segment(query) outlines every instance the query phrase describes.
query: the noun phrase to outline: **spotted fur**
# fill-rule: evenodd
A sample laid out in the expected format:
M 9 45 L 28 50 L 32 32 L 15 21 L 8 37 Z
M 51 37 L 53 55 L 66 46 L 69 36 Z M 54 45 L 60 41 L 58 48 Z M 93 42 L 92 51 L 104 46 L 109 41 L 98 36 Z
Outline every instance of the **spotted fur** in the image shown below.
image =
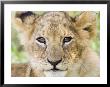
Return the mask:
M 80 76 L 84 77 L 87 76 L 91 77 L 96 76 L 100 76 L 99 63 L 99 58 L 96 53 L 92 50 L 90 46 L 91 40 L 95 35 L 96 33 L 96 14 L 93 12 L 83 12 L 78 16 L 74 18 L 71 18 L 66 12 L 47 12 L 40 16 L 32 12 L 14 12 L 12 18 L 12 23 L 17 30 L 20 31 L 20 36 L 21 34 L 22 38 L 20 38 L 22 44 L 23 44 L 26 51 L 29 55 L 29 64 L 27 71 L 28 71 L 26 75 L 24 76 L 31 76 L 31 75 L 36 77 L 39 76 L 55 76 L 53 77 L 60 76 L 76 76 L 80 77 Z M 48 61 L 48 60 L 54 62 L 61 60 L 61 62 L 56 65 L 56 68 L 60 71 L 52 71 L 53 67 Z M 46 41 L 46 44 L 40 43 L 37 41 L 36 40 L 37 37 L 44 37 Z M 72 40 L 68 43 L 63 43 L 63 41 L 65 37 L 72 37 Z M 32 75 L 32 71 L 34 72 Z

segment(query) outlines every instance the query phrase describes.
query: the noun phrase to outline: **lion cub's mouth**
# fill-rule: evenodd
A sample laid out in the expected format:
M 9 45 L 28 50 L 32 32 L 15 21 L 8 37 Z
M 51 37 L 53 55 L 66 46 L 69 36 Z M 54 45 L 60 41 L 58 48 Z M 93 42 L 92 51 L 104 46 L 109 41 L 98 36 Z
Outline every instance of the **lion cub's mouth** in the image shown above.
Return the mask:
M 55 72 L 60 71 L 67 71 L 67 69 L 63 70 L 59 69 L 55 67 L 54 67 L 51 69 L 45 71 L 51 71 Z
M 67 71 L 68 70 L 63 70 L 55 68 L 52 69 L 44 71 L 44 73 L 46 77 L 64 77 L 66 75 Z
M 61 71 L 67 71 L 65 70 L 58 69 L 56 68 L 52 68 L 54 69 L 49 69 L 54 72 Z

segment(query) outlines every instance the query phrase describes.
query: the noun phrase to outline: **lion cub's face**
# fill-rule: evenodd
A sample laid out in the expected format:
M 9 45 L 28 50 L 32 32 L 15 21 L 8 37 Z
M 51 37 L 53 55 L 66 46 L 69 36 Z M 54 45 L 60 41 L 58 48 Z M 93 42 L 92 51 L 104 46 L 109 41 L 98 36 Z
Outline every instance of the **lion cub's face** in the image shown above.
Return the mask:
M 49 12 L 39 17 L 38 17 L 34 14 L 31 12 L 25 12 L 16 16 L 18 17 L 18 18 L 16 23 L 21 30 L 23 31 L 24 37 L 23 37 L 20 39 L 25 38 L 24 44 L 25 48 L 29 55 L 32 68 L 42 71 L 43 71 L 45 76 L 65 76 L 69 70 L 70 71 L 72 68 L 74 63 L 76 63 L 80 58 L 82 50 L 88 44 L 90 37 L 90 32 L 87 30 L 82 30 L 90 27 L 91 31 L 92 29 L 92 22 L 93 21 L 84 19 L 86 21 L 81 20 L 81 16 L 83 18 L 81 15 L 79 20 L 78 17 L 76 21 L 75 18 L 73 22 L 72 18 L 69 15 L 64 12 Z M 85 15 L 90 14 L 85 12 Z M 83 36 L 79 35 L 82 31 L 82 35 Z M 83 23 L 84 21 L 85 23 L 84 25 Z M 83 16 L 84 14 L 84 13 L 82 14 Z M 18 20 L 20 19 L 21 17 L 21 20 Z M 82 23 L 82 26 L 81 24 Z M 22 30 L 23 29 L 25 30 Z

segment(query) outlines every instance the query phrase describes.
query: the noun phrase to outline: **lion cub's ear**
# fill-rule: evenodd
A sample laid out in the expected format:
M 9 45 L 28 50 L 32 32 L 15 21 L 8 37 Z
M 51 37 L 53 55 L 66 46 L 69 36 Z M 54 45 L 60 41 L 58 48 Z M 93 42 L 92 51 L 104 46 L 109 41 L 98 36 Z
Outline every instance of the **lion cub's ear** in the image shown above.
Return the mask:
M 30 11 L 22 12 L 24 11 L 19 11 L 15 12 L 12 12 L 12 26 L 16 29 L 21 32 L 28 32 L 32 31 L 35 25 L 36 19 L 38 16 L 34 13 Z
M 20 39 L 21 43 L 21 44 L 25 45 L 30 39 L 35 29 L 37 22 L 36 24 L 38 17 L 38 15 L 30 11 L 22 12 L 24 11 L 15 11 L 17 12 L 12 12 L 12 28 L 16 29 L 17 30 L 19 34 L 18 35 Z
M 92 37 L 96 35 L 96 13 L 95 12 L 87 11 L 86 12 L 82 12 L 80 15 L 75 17 L 74 24 L 75 28 L 77 29 L 80 34 L 81 35 L 83 35 L 80 37 L 85 37 L 90 39 Z

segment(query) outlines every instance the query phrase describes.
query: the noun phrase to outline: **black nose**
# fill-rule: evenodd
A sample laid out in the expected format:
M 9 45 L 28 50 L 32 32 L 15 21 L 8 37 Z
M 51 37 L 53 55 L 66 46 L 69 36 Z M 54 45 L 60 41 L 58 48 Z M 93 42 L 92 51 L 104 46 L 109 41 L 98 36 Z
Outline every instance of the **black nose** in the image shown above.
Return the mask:
M 51 65 L 55 66 L 62 61 L 62 59 L 54 62 L 49 60 L 48 58 L 47 60 Z

